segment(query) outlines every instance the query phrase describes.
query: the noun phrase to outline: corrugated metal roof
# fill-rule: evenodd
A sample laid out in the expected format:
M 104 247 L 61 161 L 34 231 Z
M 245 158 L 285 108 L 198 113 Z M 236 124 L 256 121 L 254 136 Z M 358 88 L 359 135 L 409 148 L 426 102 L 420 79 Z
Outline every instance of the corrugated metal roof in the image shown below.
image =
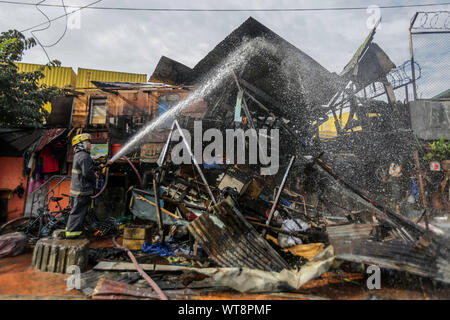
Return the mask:
M 32 144 L 37 142 L 42 137 L 43 133 L 43 129 L 18 129 L 0 128 L 0 140 L 2 140 L 6 143 L 11 146 L 19 152 L 23 152 L 31 146 Z
M 213 207 L 189 224 L 188 228 L 190 232 L 198 242 L 201 247 L 206 250 L 212 259 L 218 264 L 223 267 L 248 267 L 248 268 L 279 272 L 284 269 L 289 269 L 287 262 L 282 259 L 278 254 L 257 232 L 245 219 L 234 212 L 230 204 L 226 201 L 222 201 L 217 205 Z
M 64 128 L 60 128 L 58 129 L 49 129 L 44 131 L 44 136 L 38 147 L 37 147 L 35 151 L 39 151 L 41 150 L 47 145 L 66 131 L 66 129 Z
M 156 88 L 154 89 L 163 88 L 173 88 L 174 86 L 162 83 L 148 82 L 150 83 L 140 83 L 120 82 L 98 81 L 91 81 L 96 87 L 101 88 L 124 88 L 122 89 L 136 88 L 140 89 L 141 88 Z
M 90 82 L 92 81 L 115 82 L 142 83 L 145 83 L 147 79 L 147 74 L 140 74 L 120 72 L 100 70 L 90 69 L 78 68 L 78 72 L 76 86 L 78 88 L 95 88 L 95 85 Z

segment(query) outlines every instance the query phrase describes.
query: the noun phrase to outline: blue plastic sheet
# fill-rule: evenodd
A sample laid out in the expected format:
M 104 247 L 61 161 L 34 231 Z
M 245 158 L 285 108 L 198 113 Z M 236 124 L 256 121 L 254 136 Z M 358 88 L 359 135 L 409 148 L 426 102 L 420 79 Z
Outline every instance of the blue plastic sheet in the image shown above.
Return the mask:
M 149 254 L 153 254 L 155 253 L 162 257 L 171 256 L 175 256 L 175 254 L 174 250 L 176 249 L 176 245 L 173 244 L 173 239 L 171 238 L 170 237 L 169 241 L 164 241 L 164 243 L 162 244 L 158 242 L 158 243 L 153 244 L 146 242 L 144 242 L 142 247 L 142 251 Z

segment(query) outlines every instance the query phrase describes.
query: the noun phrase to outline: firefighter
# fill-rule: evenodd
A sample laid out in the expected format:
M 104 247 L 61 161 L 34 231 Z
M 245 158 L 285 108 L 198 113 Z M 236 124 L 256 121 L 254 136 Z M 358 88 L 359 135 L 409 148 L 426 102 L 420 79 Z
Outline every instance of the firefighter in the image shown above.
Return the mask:
M 65 235 L 66 239 L 71 239 L 83 237 L 83 221 L 91 203 L 91 195 L 93 195 L 95 183 L 98 176 L 94 169 L 93 161 L 90 155 L 91 143 L 91 138 L 89 134 L 83 133 L 85 134 L 76 135 L 72 140 L 72 145 L 74 148 L 74 156 L 71 177 L 70 193 L 71 211 L 67 224 Z

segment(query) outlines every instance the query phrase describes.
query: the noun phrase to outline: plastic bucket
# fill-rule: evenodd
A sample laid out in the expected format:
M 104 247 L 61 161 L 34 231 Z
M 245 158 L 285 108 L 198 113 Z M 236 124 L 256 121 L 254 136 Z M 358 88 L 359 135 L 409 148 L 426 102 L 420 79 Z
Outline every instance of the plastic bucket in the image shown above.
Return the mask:
M 113 157 L 121 148 L 122 146 L 122 144 L 112 144 L 111 147 L 111 151 Z

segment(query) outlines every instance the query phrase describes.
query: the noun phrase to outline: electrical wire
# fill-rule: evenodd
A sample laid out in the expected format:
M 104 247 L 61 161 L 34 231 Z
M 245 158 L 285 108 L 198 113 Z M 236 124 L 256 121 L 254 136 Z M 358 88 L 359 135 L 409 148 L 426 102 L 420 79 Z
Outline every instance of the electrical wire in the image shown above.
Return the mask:
M 178 12 L 273 12 L 318 11 L 335 11 L 358 10 L 366 10 L 368 6 L 360 7 L 338 7 L 316 8 L 289 8 L 245 9 L 217 9 L 173 8 L 144 8 L 122 7 L 94 7 L 88 4 L 89 9 L 104 10 L 140 11 L 155 11 Z M 435 6 L 450 5 L 450 2 L 445 2 L 443 3 L 413 4 L 403 5 L 377 6 L 381 9 L 392 9 L 401 8 L 420 7 Z M 0 0 L 0 3 L 19 5 L 34 5 L 29 3 L 16 1 L 6 1 Z M 45 4 L 42 6 L 57 7 L 61 7 L 61 5 L 51 4 Z M 69 5 L 68 7 L 80 8 L 79 6 Z
M 53 18 L 46 22 L 41 23 L 31 27 L 25 29 L 20 31 L 22 33 L 26 32 L 46 24 L 46 23 L 58 20 L 62 18 L 75 13 L 79 11 L 90 7 L 104 0 L 98 0 L 91 3 L 81 7 L 76 7 L 77 9 L 70 12 L 66 12 L 66 13 L 57 17 Z M 41 4 L 41 6 L 51 6 L 62 7 L 61 5 L 57 5 Z M 25 4 L 30 5 L 32 4 L 26 3 L 15 3 L 18 4 Z M 71 6 L 65 5 L 66 8 L 74 7 L 75 6 Z M 0 3 L 6 3 L 1 1 L 0 1 Z
M 41 29 L 36 30 L 32 30 L 30 31 L 33 37 L 39 45 L 43 50 L 49 62 L 51 62 L 50 58 L 46 49 L 45 48 L 53 47 L 59 43 L 65 35 L 67 31 L 68 25 L 67 9 L 65 5 L 64 0 L 61 0 L 64 10 L 66 19 L 65 28 L 63 33 L 59 38 L 57 41 L 50 45 L 43 45 L 39 39 L 36 35 L 35 32 L 40 32 L 49 29 L 51 25 L 51 21 L 49 17 L 39 8 L 39 5 L 43 5 L 41 4 L 47 0 L 42 0 L 35 5 L 37 9 L 40 13 L 44 15 L 47 20 L 48 25 L 45 27 Z
M 35 30 L 31 30 L 31 33 L 33 37 L 44 52 L 49 62 L 51 62 L 51 60 L 46 50 L 44 44 L 43 46 L 39 39 L 34 33 L 34 32 L 38 32 L 46 30 L 50 28 L 51 24 L 50 18 L 39 8 L 39 5 L 45 1 L 47 0 L 43 0 L 35 4 L 36 9 L 40 12 L 46 17 L 47 21 L 47 26 L 41 29 Z
M 43 0 L 33 5 L 37 8 L 36 9 L 48 20 L 45 22 L 40 24 L 22 31 L 20 32 L 30 31 L 33 37 L 44 52 L 50 64 L 51 60 L 47 51 L 45 48 L 53 47 L 59 43 L 63 38 L 66 34 L 68 27 L 68 15 L 80 10 L 84 8 L 79 8 L 79 10 L 75 10 L 70 13 L 67 12 L 67 7 L 64 1 L 65 0 L 61 0 L 62 4 L 60 5 L 53 5 L 43 4 L 47 0 Z M 43 45 L 35 33 L 44 31 L 49 29 L 52 22 L 62 17 L 65 17 L 65 26 L 63 34 L 52 44 L 48 45 Z M 64 15 L 59 16 L 57 19 L 51 19 L 38 7 L 41 6 L 64 7 Z M 35 30 L 32 29 L 42 26 L 40 25 L 47 24 L 47 26 L 43 28 Z M 93 5 L 103 0 L 100 0 L 89 4 Z

